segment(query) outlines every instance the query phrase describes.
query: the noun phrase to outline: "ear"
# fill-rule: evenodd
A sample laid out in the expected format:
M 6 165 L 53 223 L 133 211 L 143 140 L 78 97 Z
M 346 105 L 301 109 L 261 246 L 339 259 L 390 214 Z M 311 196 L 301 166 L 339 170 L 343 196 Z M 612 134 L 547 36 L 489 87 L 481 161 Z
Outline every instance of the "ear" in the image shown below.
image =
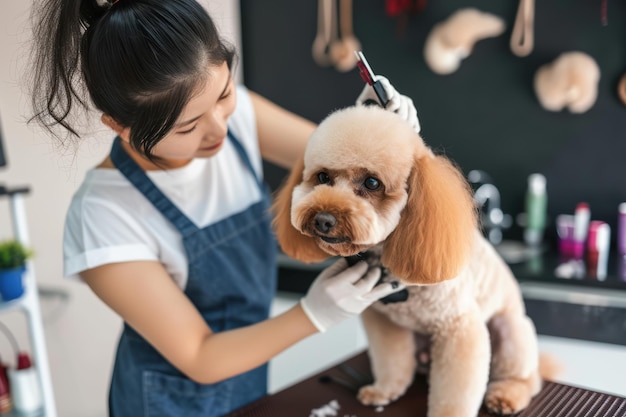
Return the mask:
M 274 215 L 273 224 L 278 242 L 284 253 L 293 258 L 307 263 L 316 262 L 320 262 L 330 257 L 330 255 L 320 249 L 313 238 L 305 235 L 298 231 L 291 223 L 291 208 L 293 189 L 302 182 L 302 174 L 304 166 L 303 158 L 301 158 L 292 169 L 289 177 L 276 194 L 271 210 Z
M 101 117 L 102 123 L 113 130 L 118 136 L 127 142 L 129 141 L 129 137 L 130 129 L 124 127 L 120 124 L 111 116 L 103 113 Z
M 461 172 L 444 156 L 434 156 L 430 154 L 417 158 L 408 182 L 409 191 L 408 202 L 401 215 L 400 222 L 384 244 L 382 263 L 394 274 L 408 283 L 419 284 L 434 284 L 457 276 L 469 258 L 477 227 L 477 216 L 470 187 Z

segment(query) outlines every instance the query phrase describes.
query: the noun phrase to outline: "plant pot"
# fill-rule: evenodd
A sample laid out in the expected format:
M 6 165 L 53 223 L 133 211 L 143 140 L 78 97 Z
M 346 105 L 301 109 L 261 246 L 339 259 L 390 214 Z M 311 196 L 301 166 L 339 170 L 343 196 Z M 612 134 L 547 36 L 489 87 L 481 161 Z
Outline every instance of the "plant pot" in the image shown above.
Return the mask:
M 23 279 L 23 275 L 25 271 L 25 266 L 12 269 L 4 270 L 0 270 L 0 298 L 4 301 L 8 301 L 19 298 L 24 294 Z

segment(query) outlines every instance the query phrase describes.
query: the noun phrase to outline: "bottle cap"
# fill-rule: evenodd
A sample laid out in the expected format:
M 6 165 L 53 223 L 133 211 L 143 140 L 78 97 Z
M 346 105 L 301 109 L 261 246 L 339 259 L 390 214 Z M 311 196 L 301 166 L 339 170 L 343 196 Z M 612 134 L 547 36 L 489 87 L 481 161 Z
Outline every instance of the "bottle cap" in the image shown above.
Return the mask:
M 528 178 L 528 183 L 529 191 L 534 194 L 544 194 L 546 187 L 546 179 L 544 175 L 537 173 L 531 174 Z
M 18 354 L 17 363 L 17 368 L 18 370 L 30 368 L 32 366 L 32 362 L 30 356 L 25 352 L 21 352 Z
M 576 205 L 576 211 L 589 211 L 589 204 L 586 202 L 581 202 Z

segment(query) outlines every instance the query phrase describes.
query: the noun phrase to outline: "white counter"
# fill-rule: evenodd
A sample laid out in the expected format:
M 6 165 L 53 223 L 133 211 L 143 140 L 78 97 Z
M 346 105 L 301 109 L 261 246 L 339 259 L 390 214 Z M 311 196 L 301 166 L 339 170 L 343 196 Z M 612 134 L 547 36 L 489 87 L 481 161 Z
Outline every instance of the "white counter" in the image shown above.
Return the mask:
M 563 373 L 555 380 L 568 384 L 626 397 L 626 346 L 622 346 L 539 335 L 540 350 L 553 356 L 563 365 Z M 281 354 L 270 362 L 269 383 L 269 392 L 276 392 L 351 356 L 367 347 L 367 340 L 359 319 L 351 319 L 322 334 L 317 334 L 299 343 Z M 299 299 L 299 295 L 280 293 L 273 303 L 271 312 L 273 316 L 293 306 Z

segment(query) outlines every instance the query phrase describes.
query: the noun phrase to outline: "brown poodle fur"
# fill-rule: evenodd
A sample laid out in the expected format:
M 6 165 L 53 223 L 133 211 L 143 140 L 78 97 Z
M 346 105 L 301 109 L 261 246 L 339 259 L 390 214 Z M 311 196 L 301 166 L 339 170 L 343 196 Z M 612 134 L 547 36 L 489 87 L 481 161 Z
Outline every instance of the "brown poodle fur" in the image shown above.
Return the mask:
M 363 313 L 362 318 L 369 342 L 369 350 L 375 382 L 360 389 L 359 400 L 366 405 L 385 405 L 400 397 L 411 384 L 418 366 L 416 356 L 426 345 L 430 350 L 428 417 L 474 417 L 483 402 L 491 412 L 514 413 L 526 407 L 541 385 L 535 328 L 525 312 L 520 291 L 510 270 L 478 230 L 470 188 L 457 168 L 446 157 L 434 155 L 418 134 L 396 114 L 374 107 L 356 106 L 334 112 L 322 122 L 309 141 L 303 160 L 280 191 L 273 207 L 277 237 L 285 253 L 304 262 L 319 261 L 331 255 L 346 256 L 368 251 L 391 272 L 385 279 L 397 279 L 406 284 L 409 295 L 408 301 L 388 304 L 377 302 Z

